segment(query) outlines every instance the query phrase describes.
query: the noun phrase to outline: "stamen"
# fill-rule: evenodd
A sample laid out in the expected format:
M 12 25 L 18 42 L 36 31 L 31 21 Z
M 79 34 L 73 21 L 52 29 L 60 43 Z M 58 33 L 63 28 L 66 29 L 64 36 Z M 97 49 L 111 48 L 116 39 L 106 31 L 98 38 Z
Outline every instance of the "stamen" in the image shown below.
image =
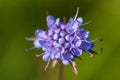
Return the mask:
M 73 61 L 71 61 L 71 64 L 73 71 L 77 77 L 78 73 L 76 63 Z
M 105 40 L 102 38 L 101 37 L 100 42 L 103 42 Z
M 29 51 L 35 49 L 35 47 L 30 47 L 32 48 L 26 48 L 25 51 Z
M 46 11 L 46 16 L 50 15 L 49 10 Z
M 74 17 L 74 22 L 76 20 L 79 10 L 79 8 L 78 6 L 76 13 Z
M 92 42 L 97 42 L 95 41 L 99 42 L 97 41 L 103 42 L 104 41 L 103 38 L 98 38 L 100 39 L 97 38 L 91 41 Z
M 44 53 L 40 54 L 35 54 L 36 57 L 39 57 L 43 55 Z
M 103 52 L 103 48 L 100 48 L 100 52 L 102 53 Z
M 74 56 L 80 60 L 82 60 L 82 58 L 78 56 Z
M 50 61 L 50 57 L 49 59 L 46 66 L 45 65 L 44 71 L 47 71 L 48 69 L 48 68 Z
M 84 23 L 80 26 L 82 26 L 86 25 L 92 22 L 90 21 Z
M 98 38 L 95 39 L 90 42 L 94 42 L 98 41 Z
M 25 40 L 32 41 L 34 41 L 36 38 L 35 37 L 31 38 L 26 37 Z
M 58 61 L 57 60 L 53 60 L 50 67 L 50 70 L 54 68 L 56 65 Z
M 96 52 L 91 49 L 88 51 L 93 54 L 97 54 L 97 52 Z
M 88 52 L 88 53 L 90 56 L 91 59 L 94 55 L 93 54 Z
M 66 23 L 66 18 L 64 16 L 63 19 L 64 23 Z

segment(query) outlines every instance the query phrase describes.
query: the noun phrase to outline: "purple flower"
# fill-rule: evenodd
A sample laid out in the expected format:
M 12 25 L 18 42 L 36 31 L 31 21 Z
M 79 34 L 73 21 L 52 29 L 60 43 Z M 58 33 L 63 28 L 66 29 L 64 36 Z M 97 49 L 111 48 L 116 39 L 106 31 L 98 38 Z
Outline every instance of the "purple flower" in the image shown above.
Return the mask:
M 78 13 L 79 9 L 78 7 L 76 14 L 74 18 L 70 18 L 68 22 L 69 23 L 62 22 L 61 23 L 59 18 L 55 19 L 52 15 L 48 15 L 46 19 L 47 27 L 48 27 L 48 31 L 39 30 L 39 29 L 35 31 L 35 37 L 37 38 L 32 39 L 34 42 L 34 47 L 39 49 L 42 48 L 43 52 L 43 59 L 44 61 L 48 61 L 48 64 L 50 60 L 54 60 L 53 61 L 52 65 L 53 64 L 55 65 L 58 61 L 58 60 L 62 62 L 65 65 L 72 64 L 72 66 L 74 70 L 75 74 L 77 74 L 76 63 L 75 65 L 74 59 L 80 57 L 80 54 L 81 56 L 83 51 L 87 52 L 92 55 L 95 53 L 92 49 L 94 47 L 93 43 L 89 40 L 89 31 L 87 31 L 81 28 L 81 26 L 83 23 L 83 19 L 80 17 L 77 18 Z M 47 69 L 48 65 L 47 63 L 47 66 L 44 68 Z

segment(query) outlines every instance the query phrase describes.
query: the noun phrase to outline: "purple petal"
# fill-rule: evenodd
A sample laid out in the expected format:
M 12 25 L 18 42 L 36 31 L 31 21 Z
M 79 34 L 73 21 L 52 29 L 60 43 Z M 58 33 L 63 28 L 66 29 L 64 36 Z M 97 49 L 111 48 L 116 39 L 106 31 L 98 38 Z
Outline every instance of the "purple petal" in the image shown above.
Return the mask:
M 71 51 L 74 56 L 80 56 L 82 52 L 82 51 L 75 48 L 72 48 Z
M 80 25 L 84 22 L 83 21 L 82 17 L 78 17 L 76 21 L 78 22 L 78 26 L 82 26 Z
M 89 37 L 89 33 L 90 32 L 86 31 L 84 33 L 84 38 L 88 38 Z
M 66 33 L 65 31 L 61 31 L 60 34 L 61 37 L 63 37 L 67 34 Z
M 81 45 L 82 41 L 81 40 L 77 40 L 75 44 L 76 47 L 79 47 Z
M 36 30 L 35 33 L 36 36 L 44 30 Z
M 71 47 L 70 43 L 66 42 L 64 45 L 64 48 L 70 48 Z
M 58 27 L 59 26 L 60 20 L 60 18 L 57 18 L 55 23 Z
M 58 28 L 54 30 L 55 33 L 59 33 L 60 32 L 60 28 Z
M 50 58 L 50 53 L 45 53 L 43 56 L 43 60 L 46 61 L 48 61 Z
M 54 32 L 52 30 L 48 30 L 48 34 L 49 36 L 53 36 Z
M 68 35 L 65 36 L 65 40 L 68 41 L 73 42 L 71 41 L 75 38 L 74 37 L 68 34 Z
M 37 38 L 34 42 L 34 47 L 37 48 L 41 48 L 41 44 L 40 44 L 38 39 Z
M 61 29 L 65 29 L 65 25 L 61 24 Z
M 39 43 L 42 45 L 44 45 L 45 42 L 43 40 L 39 40 Z
M 70 60 L 74 58 L 71 52 L 67 51 L 65 51 L 63 55 L 64 59 Z
M 82 22 L 82 18 L 81 17 L 77 18 L 77 19 L 74 23 L 72 27 L 72 28 L 74 31 L 75 32 L 78 28 L 79 27 L 81 26 Z
M 82 41 L 82 42 L 79 48 L 85 50 L 85 51 L 89 51 L 90 49 L 94 47 L 93 43 L 86 41 Z
M 72 26 L 74 22 L 73 18 L 70 18 L 67 24 L 68 27 L 71 27 Z
M 54 40 L 57 40 L 59 36 L 57 35 L 59 34 L 54 34 L 53 37 Z
M 55 22 L 55 18 L 53 16 L 49 15 L 48 15 L 46 20 L 47 24 L 47 25 L 49 28 L 52 27 L 52 26 Z
M 56 53 L 54 58 L 56 59 L 60 59 L 61 57 L 61 53 L 57 53 L 57 55 Z
M 64 38 L 59 38 L 58 43 L 59 41 L 59 45 L 60 44 L 66 43 L 65 42 Z
M 68 65 L 70 62 L 67 60 L 62 60 L 62 62 L 64 65 Z
M 45 31 L 41 30 L 37 30 L 36 29 L 35 34 L 37 37 L 42 39 L 47 37 L 47 35 Z

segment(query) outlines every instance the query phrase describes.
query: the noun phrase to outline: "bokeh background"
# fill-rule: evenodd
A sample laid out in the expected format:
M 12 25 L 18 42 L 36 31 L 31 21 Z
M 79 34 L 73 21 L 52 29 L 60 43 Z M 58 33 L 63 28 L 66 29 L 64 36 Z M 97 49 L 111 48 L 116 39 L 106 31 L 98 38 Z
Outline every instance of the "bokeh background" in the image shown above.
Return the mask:
M 96 38 L 103 38 L 104 40 L 105 41 L 101 42 L 99 40 L 95 42 L 95 48 L 94 48 L 98 53 L 98 55 L 96 55 L 92 58 L 89 57 L 87 53 L 85 53 L 81 56 L 82 60 L 75 59 L 78 67 L 78 71 L 79 73 L 77 77 L 73 73 L 70 65 L 64 67 L 64 80 L 120 80 L 120 0 L 0 0 L 0 80 L 57 80 L 58 78 L 59 64 L 51 71 L 53 72 L 44 72 L 44 67 L 47 63 L 43 61 L 41 57 L 37 58 L 36 56 L 35 58 L 35 53 L 42 52 L 40 51 L 32 50 L 28 52 L 25 51 L 26 48 L 34 46 L 32 42 L 29 42 L 24 39 L 26 37 L 30 37 L 34 36 L 34 31 L 39 28 L 44 30 L 48 29 L 46 27 L 46 22 L 45 20 L 46 16 L 46 12 L 49 11 L 49 13 L 55 16 L 56 18 L 59 17 L 62 19 L 64 16 L 68 20 L 69 17 L 73 17 L 75 14 L 77 7 L 80 7 L 79 16 L 83 16 L 84 22 L 91 21 L 91 23 L 82 27 L 85 29 L 89 30 L 91 35 L 91 40 L 95 39 Z M 102 46 L 103 50 L 101 54 L 100 49 Z

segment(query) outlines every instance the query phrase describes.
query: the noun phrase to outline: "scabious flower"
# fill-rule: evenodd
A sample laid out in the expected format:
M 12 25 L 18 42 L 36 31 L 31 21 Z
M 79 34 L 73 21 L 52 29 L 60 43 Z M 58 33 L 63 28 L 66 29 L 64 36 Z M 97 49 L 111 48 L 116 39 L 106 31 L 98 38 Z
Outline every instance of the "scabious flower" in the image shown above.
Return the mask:
M 42 48 L 43 52 L 42 54 L 41 54 L 44 61 L 48 61 L 49 64 L 50 59 L 51 61 L 52 59 L 52 68 L 55 67 L 56 63 L 59 61 L 60 61 L 65 65 L 71 64 L 73 68 L 73 72 L 74 71 L 76 75 L 77 73 L 76 63 L 74 61 L 75 58 L 79 58 L 82 54 L 83 50 L 84 51 L 90 54 L 90 56 L 93 56 L 94 53 L 97 53 L 92 50 L 92 49 L 94 46 L 93 42 L 89 40 L 89 31 L 85 30 L 82 28 L 81 27 L 83 23 L 83 21 L 82 17 L 77 17 L 79 9 L 78 7 L 76 14 L 74 18 L 70 18 L 68 22 L 69 23 L 61 22 L 60 23 L 60 18 L 55 19 L 52 15 L 47 15 L 46 20 L 47 25 L 48 29 L 47 31 L 42 30 L 38 29 L 35 32 L 35 38 L 28 38 L 28 40 L 33 40 L 34 46 L 34 47 L 38 49 Z M 44 69 L 47 70 L 48 66 L 48 63 Z

